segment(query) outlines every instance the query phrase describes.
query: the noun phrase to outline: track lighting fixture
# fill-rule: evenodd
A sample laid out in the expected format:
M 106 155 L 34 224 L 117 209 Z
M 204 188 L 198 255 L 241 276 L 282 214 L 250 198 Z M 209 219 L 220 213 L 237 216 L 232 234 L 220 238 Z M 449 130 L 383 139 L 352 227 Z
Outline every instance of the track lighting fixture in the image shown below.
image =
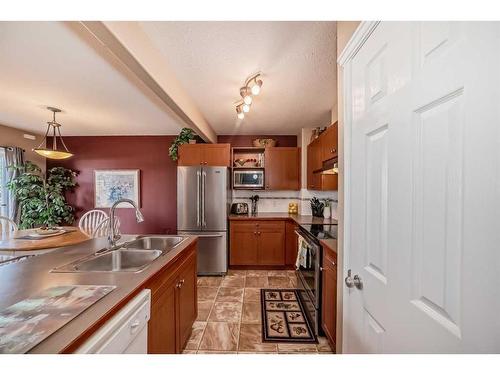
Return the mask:
M 242 108 L 242 105 L 241 104 L 237 106 L 236 109 L 238 119 L 244 119 L 245 115 Z
M 252 102 L 251 90 L 247 87 L 245 86 L 240 89 L 240 94 L 245 104 L 250 105 Z
M 235 103 L 236 107 L 237 116 L 239 119 L 243 119 L 246 113 L 250 112 L 250 107 L 253 101 L 253 97 L 260 93 L 263 82 L 260 78 L 262 73 L 256 73 L 247 78 L 244 86 L 240 88 L 240 96 L 243 99 Z
M 262 84 L 263 84 L 262 80 L 254 78 L 253 82 L 254 82 L 252 86 L 251 87 L 251 93 L 256 96 L 260 94 Z

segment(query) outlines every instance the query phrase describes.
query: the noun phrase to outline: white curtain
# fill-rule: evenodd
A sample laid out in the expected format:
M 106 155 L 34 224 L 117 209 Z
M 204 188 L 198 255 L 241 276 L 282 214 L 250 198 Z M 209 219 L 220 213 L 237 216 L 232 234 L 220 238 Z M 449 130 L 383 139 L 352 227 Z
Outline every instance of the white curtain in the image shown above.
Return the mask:
M 10 166 L 20 165 L 24 164 L 24 149 L 17 147 L 5 147 L 5 163 L 7 170 L 6 177 L 7 175 L 7 182 L 18 176 L 19 172 L 17 170 L 9 169 Z M 20 212 L 19 205 L 16 198 L 12 193 L 8 192 L 7 201 L 7 210 L 9 218 L 13 220 L 17 224 L 19 224 L 20 218 Z

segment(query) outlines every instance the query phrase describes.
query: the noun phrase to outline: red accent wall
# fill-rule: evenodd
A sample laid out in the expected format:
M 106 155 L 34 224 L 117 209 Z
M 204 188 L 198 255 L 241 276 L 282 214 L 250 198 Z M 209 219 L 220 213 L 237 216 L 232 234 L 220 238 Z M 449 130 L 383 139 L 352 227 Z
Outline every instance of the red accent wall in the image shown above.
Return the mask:
M 141 198 L 141 211 L 144 215 L 145 221 L 141 223 L 136 223 L 133 209 L 124 208 L 116 210 L 121 222 L 122 233 L 145 234 L 176 233 L 176 207 L 177 197 L 176 193 L 177 181 L 176 163 L 169 158 L 168 149 L 175 136 L 111 136 L 93 137 L 64 137 L 65 142 L 69 149 L 75 155 L 71 158 L 64 160 L 47 160 L 47 169 L 56 166 L 63 166 L 79 172 L 77 179 L 78 185 L 74 193 L 67 194 L 67 201 L 77 209 L 77 219 L 85 212 L 94 208 L 94 169 L 139 169 L 141 178 L 140 192 Z
M 271 138 L 277 140 L 277 147 L 297 147 L 297 135 L 233 135 L 220 135 L 216 138 L 218 143 L 230 143 L 232 147 L 249 147 L 253 146 L 253 140 L 257 138 Z

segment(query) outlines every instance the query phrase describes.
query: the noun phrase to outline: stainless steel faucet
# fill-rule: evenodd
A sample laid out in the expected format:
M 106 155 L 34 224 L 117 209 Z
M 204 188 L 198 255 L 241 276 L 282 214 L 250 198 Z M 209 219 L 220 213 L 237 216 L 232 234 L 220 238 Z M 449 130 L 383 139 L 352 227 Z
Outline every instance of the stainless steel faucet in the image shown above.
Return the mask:
M 131 205 L 135 210 L 136 219 L 137 223 L 143 222 L 144 218 L 142 214 L 138 208 L 136 203 L 132 200 L 128 199 L 121 199 L 114 202 L 110 210 L 109 222 L 108 239 L 109 247 L 111 248 L 116 246 L 116 241 L 122 237 L 117 233 L 115 231 L 115 210 L 119 204 L 123 203 L 127 203 Z

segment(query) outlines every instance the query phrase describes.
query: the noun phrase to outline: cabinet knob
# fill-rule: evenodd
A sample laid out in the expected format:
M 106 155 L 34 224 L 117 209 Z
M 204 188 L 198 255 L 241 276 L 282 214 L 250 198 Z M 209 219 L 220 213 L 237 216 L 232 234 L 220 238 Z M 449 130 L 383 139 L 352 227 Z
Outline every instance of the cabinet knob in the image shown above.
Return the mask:
M 262 234 L 260 233 L 262 232 L 257 232 L 258 235 Z
M 336 150 L 334 147 L 331 151 L 332 155 L 333 154 L 337 151 Z
M 182 287 L 185 282 L 185 281 L 184 279 L 180 279 L 176 286 L 179 290 L 181 287 Z

